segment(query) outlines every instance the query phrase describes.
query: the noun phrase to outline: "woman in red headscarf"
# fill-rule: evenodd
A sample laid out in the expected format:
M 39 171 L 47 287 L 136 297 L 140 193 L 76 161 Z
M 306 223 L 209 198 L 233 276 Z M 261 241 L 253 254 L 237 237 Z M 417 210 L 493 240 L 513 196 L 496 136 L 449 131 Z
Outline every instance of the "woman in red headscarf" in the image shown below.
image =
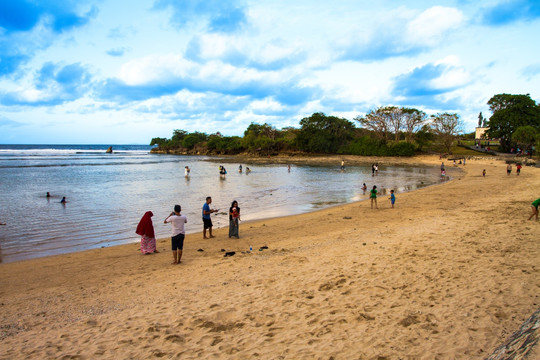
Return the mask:
M 147 211 L 143 216 L 138 225 L 136 231 L 137 234 L 141 236 L 141 252 L 144 254 L 158 253 L 156 246 L 156 241 L 155 237 L 153 224 L 151 218 L 154 214 L 150 211 Z

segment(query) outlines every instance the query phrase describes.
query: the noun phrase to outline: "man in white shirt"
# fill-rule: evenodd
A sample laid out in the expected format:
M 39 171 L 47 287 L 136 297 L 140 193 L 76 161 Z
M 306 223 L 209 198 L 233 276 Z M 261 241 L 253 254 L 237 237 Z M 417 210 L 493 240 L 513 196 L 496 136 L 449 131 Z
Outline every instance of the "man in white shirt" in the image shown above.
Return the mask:
M 175 205 L 174 210 L 164 221 L 164 223 L 171 223 L 172 227 L 172 238 L 171 236 L 173 258 L 174 260 L 172 264 L 179 264 L 182 256 L 185 233 L 184 224 L 188 222 L 186 216 L 180 214 L 181 210 L 181 205 Z

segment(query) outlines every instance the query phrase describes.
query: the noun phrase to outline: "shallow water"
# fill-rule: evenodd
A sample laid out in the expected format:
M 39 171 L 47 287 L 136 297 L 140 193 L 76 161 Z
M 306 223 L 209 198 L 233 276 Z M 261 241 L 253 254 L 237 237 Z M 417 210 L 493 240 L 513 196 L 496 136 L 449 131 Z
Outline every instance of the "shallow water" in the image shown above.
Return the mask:
M 438 168 L 397 166 L 387 167 L 381 164 L 378 176 L 372 178 L 370 167 L 348 166 L 345 171 L 340 171 L 339 166 L 292 166 L 289 173 L 285 165 L 243 164 L 244 172 L 238 173 L 238 164 L 224 164 L 228 171 L 225 179 L 220 178 L 218 168 L 220 162 L 219 158 L 149 154 L 149 146 L 115 146 L 114 154 L 105 154 L 105 146 L 23 146 L 18 147 L 3 145 L 0 149 L 0 183 L 3 190 L 0 199 L 0 221 L 8 224 L 0 227 L 0 260 L 6 262 L 55 254 L 72 252 L 140 241 L 134 230 L 145 211 L 152 211 L 156 237 L 169 237 L 170 226 L 162 223 L 176 203 L 182 206 L 182 213 L 188 217 L 187 233 L 202 231 L 201 209 L 207 195 L 213 197 L 212 207 L 221 210 L 213 216 L 214 227 L 228 226 L 228 210 L 232 201 L 238 200 L 243 221 L 296 214 L 369 198 L 361 191 L 362 183 L 366 183 L 369 189 L 376 184 L 382 195 L 393 188 L 399 201 L 399 193 L 440 182 Z M 183 177 L 186 164 L 192 169 L 189 178 Z M 68 199 L 66 204 L 59 203 L 63 195 Z M 247 166 L 253 171 L 248 175 L 245 170 Z M 51 192 L 52 198 L 46 198 L 46 192 Z

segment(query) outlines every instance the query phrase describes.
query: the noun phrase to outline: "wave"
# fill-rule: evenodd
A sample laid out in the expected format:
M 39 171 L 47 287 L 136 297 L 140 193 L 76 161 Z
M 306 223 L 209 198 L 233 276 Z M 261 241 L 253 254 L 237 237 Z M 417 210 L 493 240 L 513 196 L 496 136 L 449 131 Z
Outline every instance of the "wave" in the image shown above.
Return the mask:
M 106 155 L 105 150 L 92 150 L 70 149 L 28 149 L 24 150 L 16 149 L 0 149 L 0 156 L 55 156 L 78 155 Z M 119 155 L 145 155 L 150 153 L 150 150 L 113 150 L 113 154 L 106 154 L 110 156 Z
M 151 146 L 145 145 L 72 145 L 6 145 L 0 144 L 0 156 L 4 155 L 5 156 L 14 154 L 27 156 L 32 155 L 41 156 L 45 155 L 49 156 L 60 155 L 72 155 L 101 154 L 105 154 L 107 149 L 112 146 L 113 154 L 148 154 L 152 148 Z
M 146 165 L 151 164 L 170 163 L 179 162 L 176 160 L 148 160 L 150 161 L 128 162 L 107 162 L 85 163 L 69 163 L 53 164 L 49 163 L 45 164 L 31 164 L 9 165 L 0 165 L 0 169 L 13 168 L 43 168 L 56 167 L 93 166 L 112 166 L 135 165 Z

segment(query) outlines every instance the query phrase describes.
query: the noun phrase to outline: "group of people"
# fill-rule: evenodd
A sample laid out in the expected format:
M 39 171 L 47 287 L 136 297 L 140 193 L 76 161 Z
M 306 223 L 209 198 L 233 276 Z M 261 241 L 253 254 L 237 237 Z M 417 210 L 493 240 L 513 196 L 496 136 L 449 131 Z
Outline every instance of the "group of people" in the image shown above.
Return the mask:
M 518 163 L 516 166 L 516 172 L 517 176 L 519 176 L 522 168 L 522 165 Z M 509 164 L 507 166 L 507 175 L 510 176 L 512 171 L 512 166 L 513 165 Z
M 185 225 L 188 221 L 186 216 L 181 214 L 181 205 L 175 205 L 173 211 L 164 220 L 164 224 L 171 223 L 171 245 L 173 257 L 173 264 L 180 264 L 182 255 L 185 236 Z M 154 229 L 152 221 L 153 212 L 147 211 L 141 219 L 136 229 L 136 233 L 141 236 L 140 244 L 142 253 L 147 254 L 158 253 Z M 203 238 L 207 239 L 216 237 L 212 233 L 213 224 L 211 218 L 211 213 L 217 213 L 220 209 L 211 209 L 212 198 L 208 196 L 202 208 L 203 232 Z M 229 210 L 229 238 L 234 237 L 239 238 L 240 207 L 238 206 L 238 202 L 234 199 Z
M 377 196 L 378 192 L 377 187 L 375 184 L 372 189 L 370 191 L 370 196 L 371 208 L 372 210 L 375 204 L 375 209 L 378 209 L 377 200 Z M 391 208 L 394 208 L 394 206 L 396 199 L 395 194 L 393 189 L 391 190 L 390 191 L 390 195 L 389 199 L 391 203 Z M 367 188 L 366 184 L 364 182 L 362 189 L 364 192 L 368 189 Z
M 65 196 L 61 199 L 60 203 L 64 204 L 68 201 L 67 200 Z M 49 199 L 52 197 L 50 193 L 51 192 L 47 192 L 46 194 L 46 198 Z
M 243 169 L 242 165 L 240 164 L 238 168 L 238 172 L 241 173 L 242 173 Z M 250 168 L 246 166 L 246 174 L 248 174 L 252 171 L 251 170 Z

